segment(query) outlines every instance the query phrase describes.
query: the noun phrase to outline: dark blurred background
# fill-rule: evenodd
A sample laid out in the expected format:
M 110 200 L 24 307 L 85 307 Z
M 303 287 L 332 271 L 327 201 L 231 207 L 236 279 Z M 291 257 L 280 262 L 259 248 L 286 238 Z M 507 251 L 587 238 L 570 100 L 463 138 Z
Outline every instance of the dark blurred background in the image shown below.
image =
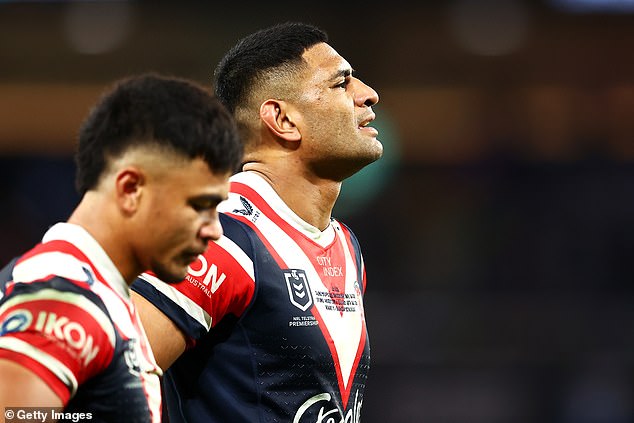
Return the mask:
M 4 262 L 37 242 L 48 226 L 66 218 L 78 200 L 73 188 L 73 151 L 78 126 L 103 89 L 116 78 L 151 70 L 194 79 L 210 85 L 213 68 L 223 53 L 239 38 L 263 26 L 287 20 L 301 20 L 321 26 L 329 33 L 332 45 L 350 61 L 359 77 L 378 91 L 382 100 L 375 108 L 386 156 L 346 183 L 336 214 L 354 229 L 364 248 L 368 279 L 366 309 L 372 344 L 373 365 L 363 408 L 363 423 L 509 422 L 618 423 L 634 420 L 634 0 L 469 1 L 460 0 L 417 5 L 396 1 L 384 2 L 205 2 L 0 2 L 0 259 Z

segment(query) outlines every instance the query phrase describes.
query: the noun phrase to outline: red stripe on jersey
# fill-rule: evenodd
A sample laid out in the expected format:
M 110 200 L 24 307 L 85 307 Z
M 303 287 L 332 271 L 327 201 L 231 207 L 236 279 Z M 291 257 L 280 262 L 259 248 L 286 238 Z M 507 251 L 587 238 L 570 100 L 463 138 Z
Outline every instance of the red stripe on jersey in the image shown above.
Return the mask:
M 39 244 L 25 254 L 16 262 L 16 267 L 19 263 L 41 254 L 50 252 L 57 253 L 64 253 L 72 256 L 84 263 L 90 266 L 91 270 L 100 281 L 104 281 L 105 280 L 98 270 L 84 253 L 73 244 L 64 240 L 53 240 L 48 242 Z M 80 287 L 86 288 L 86 283 L 82 281 L 73 280 L 65 277 L 64 279 L 67 280 Z M 120 299 L 121 297 L 109 284 L 105 283 Z M 41 279 L 43 281 L 47 280 L 57 275 L 53 274 Z
M 48 242 L 39 244 L 19 258 L 16 265 L 37 255 L 48 252 L 61 253 L 65 253 L 71 255 L 88 264 L 91 264 L 90 261 L 83 252 L 74 245 L 67 241 L 63 240 L 53 240 Z
M 363 293 L 365 293 L 366 289 L 366 272 L 365 267 L 364 265 L 362 274 L 363 282 Z
M 64 407 L 67 405 L 70 399 L 71 393 L 66 384 L 64 383 L 45 366 L 29 357 L 18 352 L 0 349 L 0 359 L 5 359 L 21 365 L 31 371 L 47 384 L 60 399 Z
M 364 318 L 362 321 L 362 327 L 361 338 L 356 354 L 355 360 L 352 367 L 351 375 L 355 375 L 366 344 L 367 330 L 365 320 Z M 351 379 L 348 384 L 348 388 L 343 391 L 342 389 L 342 396 L 344 407 L 347 403 L 353 386 L 353 379 Z
M 355 255 L 355 250 L 353 246 L 350 232 L 347 227 L 340 223 L 340 227 L 343 233 L 346 240 L 349 251 L 353 254 L 354 264 L 358 275 L 359 271 L 357 265 L 357 258 Z M 366 268 L 362 267 L 362 275 L 363 279 L 362 283 L 363 288 L 363 292 L 365 292 L 365 269 Z M 362 261 L 361 264 L 363 266 Z

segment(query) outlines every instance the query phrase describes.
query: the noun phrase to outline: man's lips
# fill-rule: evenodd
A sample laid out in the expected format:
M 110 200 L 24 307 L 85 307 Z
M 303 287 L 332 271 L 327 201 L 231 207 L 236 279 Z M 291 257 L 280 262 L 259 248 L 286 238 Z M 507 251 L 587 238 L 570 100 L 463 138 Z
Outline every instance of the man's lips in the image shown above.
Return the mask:
M 361 131 L 369 135 L 376 137 L 378 134 L 378 130 L 373 127 L 369 126 L 368 126 L 375 118 L 375 114 L 371 113 L 364 119 L 359 123 L 358 128 Z
M 370 113 L 370 114 L 366 116 L 363 120 L 361 120 L 358 126 L 360 127 L 358 128 L 365 128 L 368 124 L 374 120 L 376 116 L 375 115 L 374 113 Z
M 197 257 L 199 256 L 205 252 L 205 249 L 196 249 L 194 250 L 189 250 L 184 253 L 183 256 L 187 261 L 192 262 L 196 261 Z
M 359 127 L 359 130 L 366 134 L 371 135 L 375 138 L 378 134 L 378 130 L 373 127 L 367 126 L 363 127 Z

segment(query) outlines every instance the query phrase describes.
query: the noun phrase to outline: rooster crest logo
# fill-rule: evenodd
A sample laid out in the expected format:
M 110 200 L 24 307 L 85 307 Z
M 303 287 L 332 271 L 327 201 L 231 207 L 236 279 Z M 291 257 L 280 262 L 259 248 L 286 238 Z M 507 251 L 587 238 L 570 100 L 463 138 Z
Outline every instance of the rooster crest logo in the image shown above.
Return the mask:
M 240 196 L 240 201 L 242 205 L 245 208 L 241 209 L 235 209 L 234 208 L 233 213 L 240 214 L 246 216 L 252 215 L 253 213 L 253 207 L 249 202 L 247 199 L 242 196 Z

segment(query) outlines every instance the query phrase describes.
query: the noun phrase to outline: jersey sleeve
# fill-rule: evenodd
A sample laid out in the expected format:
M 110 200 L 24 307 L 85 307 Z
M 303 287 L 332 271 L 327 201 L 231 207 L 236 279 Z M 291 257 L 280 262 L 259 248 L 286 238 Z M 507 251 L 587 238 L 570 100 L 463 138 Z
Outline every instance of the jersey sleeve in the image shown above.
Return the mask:
M 60 277 L 51 277 L 50 279 L 25 283 L 9 282 L 5 284 L 4 295 L 0 301 L 0 358 L 11 360 L 29 369 L 47 383 L 66 405 L 81 384 L 107 367 L 112 359 L 116 341 L 114 325 L 106 312 L 101 300 L 89 290 Z
M 190 340 L 197 340 L 207 333 L 220 321 L 229 314 L 240 317 L 252 300 L 255 289 L 255 281 L 253 260 L 249 253 L 249 239 L 240 223 L 221 214 L 224 234 L 218 241 L 210 243 L 205 253 L 199 256 L 197 260 L 189 266 L 187 275 L 183 281 L 173 284 L 166 284 L 150 273 L 144 273 L 132 284 L 132 289 L 147 299 L 176 324 Z

